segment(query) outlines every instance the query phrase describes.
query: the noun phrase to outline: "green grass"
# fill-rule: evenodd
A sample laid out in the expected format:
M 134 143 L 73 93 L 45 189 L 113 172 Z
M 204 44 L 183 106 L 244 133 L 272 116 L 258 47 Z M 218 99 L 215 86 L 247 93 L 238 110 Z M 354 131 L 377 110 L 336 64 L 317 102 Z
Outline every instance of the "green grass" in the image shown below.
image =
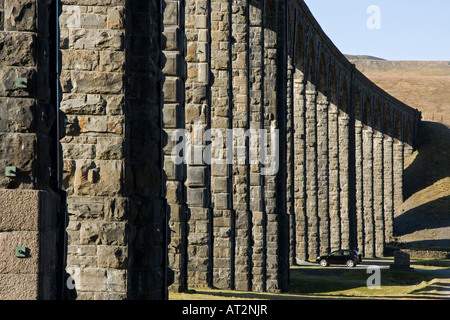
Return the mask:
M 442 271 L 450 270 L 450 260 L 413 260 L 410 265 L 415 269 L 408 271 L 401 271 L 386 269 L 381 269 L 381 289 L 368 289 L 367 280 L 372 274 L 361 268 L 324 268 L 317 266 L 300 266 L 291 268 L 289 292 L 280 294 L 271 293 L 248 292 L 228 290 L 220 290 L 208 288 L 194 288 L 184 293 L 170 293 L 170 299 L 179 300 L 216 300 L 225 299 L 229 300 L 246 299 L 288 300 L 297 299 L 372 299 L 379 298 L 406 299 L 430 297 L 441 297 L 439 292 L 450 288 L 450 280 L 448 273 L 442 274 Z
M 445 268 L 449 269 L 450 267 L 450 259 L 444 259 L 446 260 L 440 259 L 424 259 L 420 260 L 412 261 L 411 264 L 412 267 L 417 266 L 419 266 L 424 269 L 432 269 Z
M 291 272 L 291 292 L 304 295 L 346 296 L 355 297 L 403 296 L 408 294 L 412 291 L 419 288 L 427 282 L 434 278 L 433 274 L 428 274 L 412 271 L 397 271 L 386 269 L 381 269 L 381 289 L 369 289 L 367 286 L 367 280 L 373 274 L 367 273 L 367 269 L 358 269 L 300 268 L 293 268 Z

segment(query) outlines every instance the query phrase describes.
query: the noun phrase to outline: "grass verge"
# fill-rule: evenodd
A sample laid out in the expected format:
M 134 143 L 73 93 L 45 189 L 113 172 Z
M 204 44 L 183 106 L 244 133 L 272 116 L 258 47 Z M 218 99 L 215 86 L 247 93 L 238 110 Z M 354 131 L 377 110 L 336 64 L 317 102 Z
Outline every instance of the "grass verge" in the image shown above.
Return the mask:
M 195 288 L 183 293 L 170 293 L 170 300 L 236 300 L 243 299 L 284 300 L 329 299 L 409 299 L 442 298 L 442 291 L 450 289 L 450 260 L 413 260 L 411 266 L 415 269 L 408 271 L 401 271 L 384 268 L 380 269 L 380 289 L 369 289 L 367 285 L 368 280 L 372 273 L 368 273 L 366 268 L 323 268 L 316 266 L 299 266 L 291 268 L 290 279 L 290 288 L 288 293 L 267 293 L 247 292 L 206 288 Z

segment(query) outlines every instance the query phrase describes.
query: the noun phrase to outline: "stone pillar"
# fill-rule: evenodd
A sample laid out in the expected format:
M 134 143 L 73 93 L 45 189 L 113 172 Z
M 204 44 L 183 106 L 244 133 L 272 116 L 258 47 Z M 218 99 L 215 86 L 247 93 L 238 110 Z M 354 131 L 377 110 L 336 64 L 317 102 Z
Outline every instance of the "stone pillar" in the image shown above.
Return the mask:
M 266 130 L 270 129 L 273 124 L 272 121 L 276 112 L 276 67 L 274 59 L 276 55 L 276 33 L 274 29 L 276 25 L 276 14 L 273 10 L 273 5 L 269 9 L 266 5 L 264 9 L 265 20 L 264 39 L 264 95 L 263 106 L 264 104 L 263 128 Z M 263 179 L 264 201 L 264 209 L 266 216 L 266 270 L 267 274 L 266 279 L 266 287 L 269 292 L 278 289 L 278 280 L 277 237 L 277 227 L 276 204 L 276 181 L 274 175 L 264 175 Z M 268 153 L 272 151 L 272 148 L 267 148 Z
M 371 257 L 375 255 L 374 246 L 374 224 L 373 201 L 373 129 L 370 127 L 364 127 L 363 132 L 363 180 L 364 218 L 364 247 L 363 256 Z
M 307 233 L 306 196 L 306 172 L 305 168 L 306 164 L 305 123 L 305 101 L 303 75 L 299 69 L 296 69 L 294 76 L 294 154 L 294 185 L 295 211 L 296 247 L 296 254 L 297 260 L 306 260 L 308 255 L 307 249 L 308 245 Z
M 393 138 L 387 134 L 384 137 L 384 141 L 383 146 L 384 152 L 383 156 L 384 162 L 383 170 L 384 184 L 384 219 L 385 231 L 384 235 L 386 243 L 393 240 L 394 232 L 394 210 L 393 205 L 394 201 L 393 186 Z
M 396 215 L 400 214 L 399 210 L 401 205 L 403 202 L 403 178 L 404 156 L 403 152 L 404 148 L 404 145 L 402 141 L 397 138 L 394 138 L 393 147 L 393 190 L 394 204 L 393 202 L 394 214 Z
M 355 122 L 355 166 L 356 172 L 355 176 L 356 192 L 356 206 L 357 228 L 357 247 L 360 253 L 364 252 L 365 245 L 364 241 L 365 237 L 365 231 L 364 208 L 364 191 L 363 184 L 364 186 L 363 159 L 363 125 L 360 120 L 356 119 Z
M 167 251 L 168 229 L 162 133 L 162 99 L 163 81 L 161 53 L 162 31 L 162 9 L 159 2 L 140 3 L 136 1 L 115 0 L 96 4 L 84 2 L 77 4 L 64 1 L 63 12 L 60 20 L 63 55 L 62 86 L 63 90 L 62 109 L 67 113 L 69 124 L 66 137 L 63 142 L 65 171 L 64 186 L 69 195 L 68 204 L 70 219 L 68 228 L 69 242 L 67 262 L 67 269 L 74 281 L 78 299 L 160 299 L 167 297 Z M 176 101 L 173 97 L 166 95 L 166 101 Z M 178 85 L 169 80 L 164 86 Z M 150 28 L 140 28 L 145 24 Z
M 254 163 L 250 163 L 250 209 L 252 213 L 252 259 L 252 290 L 257 291 L 266 291 L 267 265 L 266 257 L 267 257 L 266 237 L 267 225 L 267 216 L 265 211 L 263 177 L 261 174 L 261 164 L 258 159 L 254 159 Z M 250 60 L 249 77 L 250 85 L 249 89 L 250 99 L 249 103 L 250 121 L 249 126 L 252 131 L 257 132 L 263 127 L 263 106 L 264 92 L 263 88 L 264 66 L 264 58 L 263 35 L 264 30 L 263 21 L 263 1 L 259 0 L 255 1 L 251 1 L 249 8 L 249 40 Z M 259 155 L 262 142 L 259 138 L 250 144 L 250 155 Z
M 184 6 L 182 1 L 176 0 L 166 1 L 164 13 L 164 34 L 166 38 L 165 47 L 163 52 L 166 60 L 164 69 L 165 79 L 164 97 L 165 101 L 163 112 L 164 130 L 167 135 L 167 144 L 165 148 L 164 167 L 167 176 L 166 191 L 167 202 L 170 208 L 170 223 L 171 241 L 169 245 L 169 264 L 174 272 L 174 282 L 170 289 L 176 291 L 182 291 L 187 289 L 187 220 L 186 189 L 185 185 L 186 173 L 186 165 L 180 155 L 172 155 L 176 143 L 178 143 L 177 137 L 182 137 L 185 124 L 184 83 L 186 75 L 184 31 Z M 180 163 L 171 156 L 178 156 Z
M 59 232 L 59 227 L 65 228 L 64 194 L 60 189 L 61 158 L 59 139 L 64 135 L 62 123 L 64 119 L 58 108 L 59 102 L 57 75 L 59 71 L 56 64 L 59 59 L 58 42 L 56 30 L 58 15 L 56 2 L 46 1 L 17 1 L 7 0 L 0 3 L 0 151 L 0 300 L 12 300 L 61 299 L 63 290 L 65 238 Z
M 320 228 L 319 233 L 320 243 L 319 254 L 327 254 L 330 250 L 330 219 L 328 194 L 329 186 L 329 159 L 328 155 L 329 151 L 328 140 L 328 109 L 329 103 L 325 98 L 318 101 L 317 108 L 317 202 L 318 206 L 317 206 Z
M 212 283 L 215 288 L 232 289 L 234 285 L 234 247 L 232 224 L 234 217 L 232 209 L 232 176 L 231 165 L 227 161 L 227 131 L 231 126 L 231 98 L 228 91 L 230 86 L 231 72 L 229 68 L 230 44 L 229 40 L 230 30 L 231 9 L 229 3 L 218 0 L 211 2 L 211 72 L 214 79 L 211 89 L 212 106 L 211 110 L 212 126 L 212 146 L 213 154 L 217 160 L 212 160 L 211 182 L 212 202 L 214 209 L 213 235 L 214 239 L 214 260 L 213 279 Z
M 329 155 L 329 205 L 330 227 L 330 249 L 333 250 L 341 248 L 341 232 L 340 209 L 340 192 L 339 190 L 340 186 L 339 155 L 339 138 L 338 115 L 339 113 L 338 108 L 335 104 L 331 103 L 329 108 L 328 119 L 328 133 Z
M 317 156 L 316 109 L 316 105 L 317 91 L 307 87 L 306 96 L 306 110 L 305 114 L 306 120 L 306 163 L 305 167 L 306 173 L 306 203 L 308 234 L 308 255 L 315 258 L 319 253 L 319 224 L 317 202 Z
M 277 147 L 281 148 L 280 142 L 274 143 L 270 141 L 264 141 L 266 152 L 266 163 L 263 167 L 265 173 L 263 178 L 264 192 L 264 209 L 267 216 L 266 235 L 266 258 L 267 282 L 266 280 L 267 291 L 274 292 L 281 290 L 283 267 L 281 260 L 280 246 L 285 246 L 284 249 L 288 249 L 288 243 L 280 243 L 280 237 L 281 233 L 280 228 L 283 222 L 283 215 L 287 212 L 282 212 L 283 208 L 277 207 L 279 199 L 285 199 L 285 190 L 278 188 L 278 170 L 273 170 L 277 160 L 281 161 L 282 154 L 278 159 L 270 158 L 277 155 Z M 279 38 L 278 27 L 284 19 L 279 2 L 271 0 L 264 3 L 264 87 L 264 112 L 262 120 L 269 140 L 271 131 L 279 128 L 279 124 L 282 120 L 277 112 L 277 108 L 282 107 L 279 103 L 281 92 L 280 87 L 284 84 L 278 83 L 287 80 L 281 77 L 281 70 L 282 66 L 278 50 L 282 50 L 283 44 Z M 286 228 L 283 235 L 287 235 L 288 229 Z
M 340 109 L 338 119 L 339 135 L 339 177 L 340 193 L 339 197 L 341 230 L 341 249 L 350 248 L 350 221 L 349 208 L 350 204 L 349 193 L 349 152 L 349 124 L 350 118 L 348 114 Z
M 0 8 L 0 55 L 2 59 L 0 94 L 0 157 L 1 169 L 0 188 L 18 190 L 2 190 L 1 195 L 3 208 L 0 226 L 0 236 L 2 244 L 0 275 L 0 298 L 5 299 L 55 299 L 60 289 L 56 287 L 57 248 L 59 197 L 55 192 L 58 185 L 59 160 L 57 132 L 52 129 L 56 127 L 57 106 L 56 85 L 56 65 L 49 62 L 55 62 L 56 50 L 55 45 L 56 39 L 55 26 L 49 25 L 53 18 L 49 15 L 55 14 L 55 4 L 29 1 L 25 3 L 13 1 L 2 1 Z M 26 250 L 18 257 L 17 247 Z M 47 246 L 46 250 L 39 250 L 43 244 Z
M 286 165 L 287 163 L 286 172 L 286 194 L 287 212 L 289 216 L 289 254 L 290 264 L 295 264 L 296 248 L 295 216 L 294 195 L 294 126 L 294 75 L 295 71 L 294 60 L 294 52 L 290 49 L 293 45 L 291 41 L 295 40 L 294 35 L 291 30 L 295 25 L 294 21 L 289 21 L 288 31 L 289 31 L 287 43 L 289 53 L 287 57 L 287 89 L 286 140 L 286 151 L 287 157 Z
M 233 115 L 232 124 L 234 137 L 233 140 L 234 154 L 233 169 L 233 207 L 235 211 L 235 244 L 236 248 L 235 255 L 235 288 L 238 290 L 251 290 L 251 257 L 249 232 L 251 229 L 251 214 L 249 210 L 248 195 L 249 188 L 248 155 L 248 142 L 244 134 L 248 127 L 248 65 L 247 55 L 249 50 L 248 45 L 248 20 L 247 15 L 248 8 L 247 1 L 243 0 L 234 0 L 231 4 L 232 8 L 231 25 L 231 35 L 234 40 L 231 47 L 232 52 L 231 59 L 231 67 L 233 71 L 232 82 L 232 94 Z
M 0 189 L 0 209 L 2 216 L 0 223 L 0 300 L 52 300 L 57 298 L 57 293 L 60 289 L 57 282 L 57 241 L 59 241 L 57 234 L 57 218 L 59 202 L 57 197 L 48 191 L 25 189 Z
M 210 167 L 205 161 L 203 154 L 207 143 L 204 139 L 206 132 L 211 126 L 210 81 L 210 39 L 211 9 L 206 0 L 202 1 L 187 0 L 186 5 L 187 73 L 186 88 L 186 127 L 193 148 L 187 151 L 188 156 L 187 175 L 187 200 L 190 212 L 188 243 L 188 285 L 205 286 L 211 284 L 212 260 L 211 256 L 212 244 L 212 217 L 210 187 Z M 216 170 L 213 166 L 212 170 Z
M 383 147 L 383 134 L 378 131 L 374 131 L 373 154 L 374 154 L 373 161 L 373 201 L 374 221 L 375 255 L 379 257 L 383 256 L 385 243 L 384 230 L 385 230 L 384 213 L 384 182 L 383 165 L 384 161 L 383 154 L 384 156 Z

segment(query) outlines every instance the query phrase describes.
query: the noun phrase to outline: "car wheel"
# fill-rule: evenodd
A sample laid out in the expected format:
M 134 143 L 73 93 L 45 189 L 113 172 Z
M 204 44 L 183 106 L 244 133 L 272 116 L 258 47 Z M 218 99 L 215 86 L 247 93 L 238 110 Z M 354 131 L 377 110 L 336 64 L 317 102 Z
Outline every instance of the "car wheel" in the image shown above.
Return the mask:
M 349 260 L 346 262 L 346 266 L 349 267 L 355 267 L 355 262 L 353 260 Z
M 326 259 L 322 259 L 320 262 L 320 265 L 323 267 L 327 267 L 328 265 L 328 263 Z

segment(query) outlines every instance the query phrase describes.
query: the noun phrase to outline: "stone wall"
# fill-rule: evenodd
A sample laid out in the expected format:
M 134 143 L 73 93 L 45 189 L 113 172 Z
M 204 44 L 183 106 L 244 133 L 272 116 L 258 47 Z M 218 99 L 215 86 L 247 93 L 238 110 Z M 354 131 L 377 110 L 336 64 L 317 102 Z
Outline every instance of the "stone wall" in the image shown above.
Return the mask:
M 114 0 L 100 2 L 63 0 L 63 12 L 60 19 L 62 59 L 63 68 L 61 78 L 63 93 L 61 108 L 68 117 L 67 135 L 62 142 L 64 157 L 64 186 L 68 194 L 69 225 L 67 231 L 69 236 L 67 270 L 73 277 L 77 299 L 132 299 L 165 298 L 167 289 L 167 214 L 165 195 L 165 176 L 163 172 L 162 143 L 162 86 L 163 82 L 161 53 L 162 43 L 162 9 L 159 2 Z
M 168 42 L 165 53 L 171 66 L 182 65 L 177 59 L 184 54 L 187 68 L 174 70 L 166 67 L 166 79 L 176 84 L 165 86 L 165 109 L 183 120 L 184 109 L 184 126 L 173 127 L 171 120 L 165 130 L 171 139 L 174 128 L 186 128 L 183 140 L 192 142 L 192 148 L 185 151 L 184 163 L 175 166 L 170 156 L 177 141 L 172 140 L 166 148 L 166 167 L 173 173 L 168 184 L 168 192 L 171 209 L 172 242 L 170 246 L 171 266 L 176 272 L 174 288 L 179 290 L 188 286 L 209 286 L 242 290 L 275 291 L 287 288 L 288 252 L 287 246 L 288 222 L 285 210 L 285 178 L 281 171 L 275 170 L 267 175 L 271 163 L 262 164 L 251 160 L 251 154 L 257 154 L 264 144 L 268 145 L 268 156 L 275 154 L 276 142 L 270 141 L 272 129 L 280 129 L 278 121 L 283 122 L 285 84 L 281 79 L 286 75 L 282 65 L 274 61 L 283 57 L 284 52 L 276 49 L 286 36 L 286 29 L 281 19 L 286 8 L 273 2 L 264 14 L 262 1 L 188 1 L 168 1 L 164 21 Z M 268 134 L 265 142 L 250 138 L 249 132 L 259 133 L 264 128 Z M 184 34 L 186 41 L 185 51 L 174 42 Z M 185 12 L 185 20 L 174 20 L 175 12 Z M 265 27 L 265 19 L 270 20 L 273 30 Z M 175 94 L 181 85 L 184 94 Z M 172 112 L 175 102 L 177 109 Z
M 165 41 L 164 54 L 166 62 L 163 71 L 165 75 L 163 119 L 167 143 L 165 147 L 164 167 L 167 178 L 166 189 L 167 202 L 170 208 L 170 222 L 171 242 L 169 246 L 169 263 L 174 273 L 174 283 L 170 290 L 182 291 L 187 289 L 187 234 L 188 230 L 187 221 L 189 212 L 186 203 L 187 192 L 185 183 L 187 174 L 187 168 L 185 164 L 176 165 L 171 159 L 171 153 L 175 142 L 171 137 L 177 134 L 176 129 L 185 129 L 185 100 L 184 83 L 187 73 L 185 55 L 185 17 L 184 6 L 181 1 L 166 1 L 164 13 L 164 35 Z
M 57 89 L 58 85 L 56 76 L 58 71 L 55 63 L 57 56 L 56 39 L 57 3 L 53 1 L 21 1 L 7 0 L 0 2 L 0 170 L 0 252 L 0 299 L 52 299 L 61 298 L 61 284 L 64 271 L 62 266 L 64 240 L 58 232 L 60 224 L 64 229 L 64 215 L 60 216 L 60 200 L 65 199 L 58 180 L 60 149 L 58 123 L 59 118 Z

